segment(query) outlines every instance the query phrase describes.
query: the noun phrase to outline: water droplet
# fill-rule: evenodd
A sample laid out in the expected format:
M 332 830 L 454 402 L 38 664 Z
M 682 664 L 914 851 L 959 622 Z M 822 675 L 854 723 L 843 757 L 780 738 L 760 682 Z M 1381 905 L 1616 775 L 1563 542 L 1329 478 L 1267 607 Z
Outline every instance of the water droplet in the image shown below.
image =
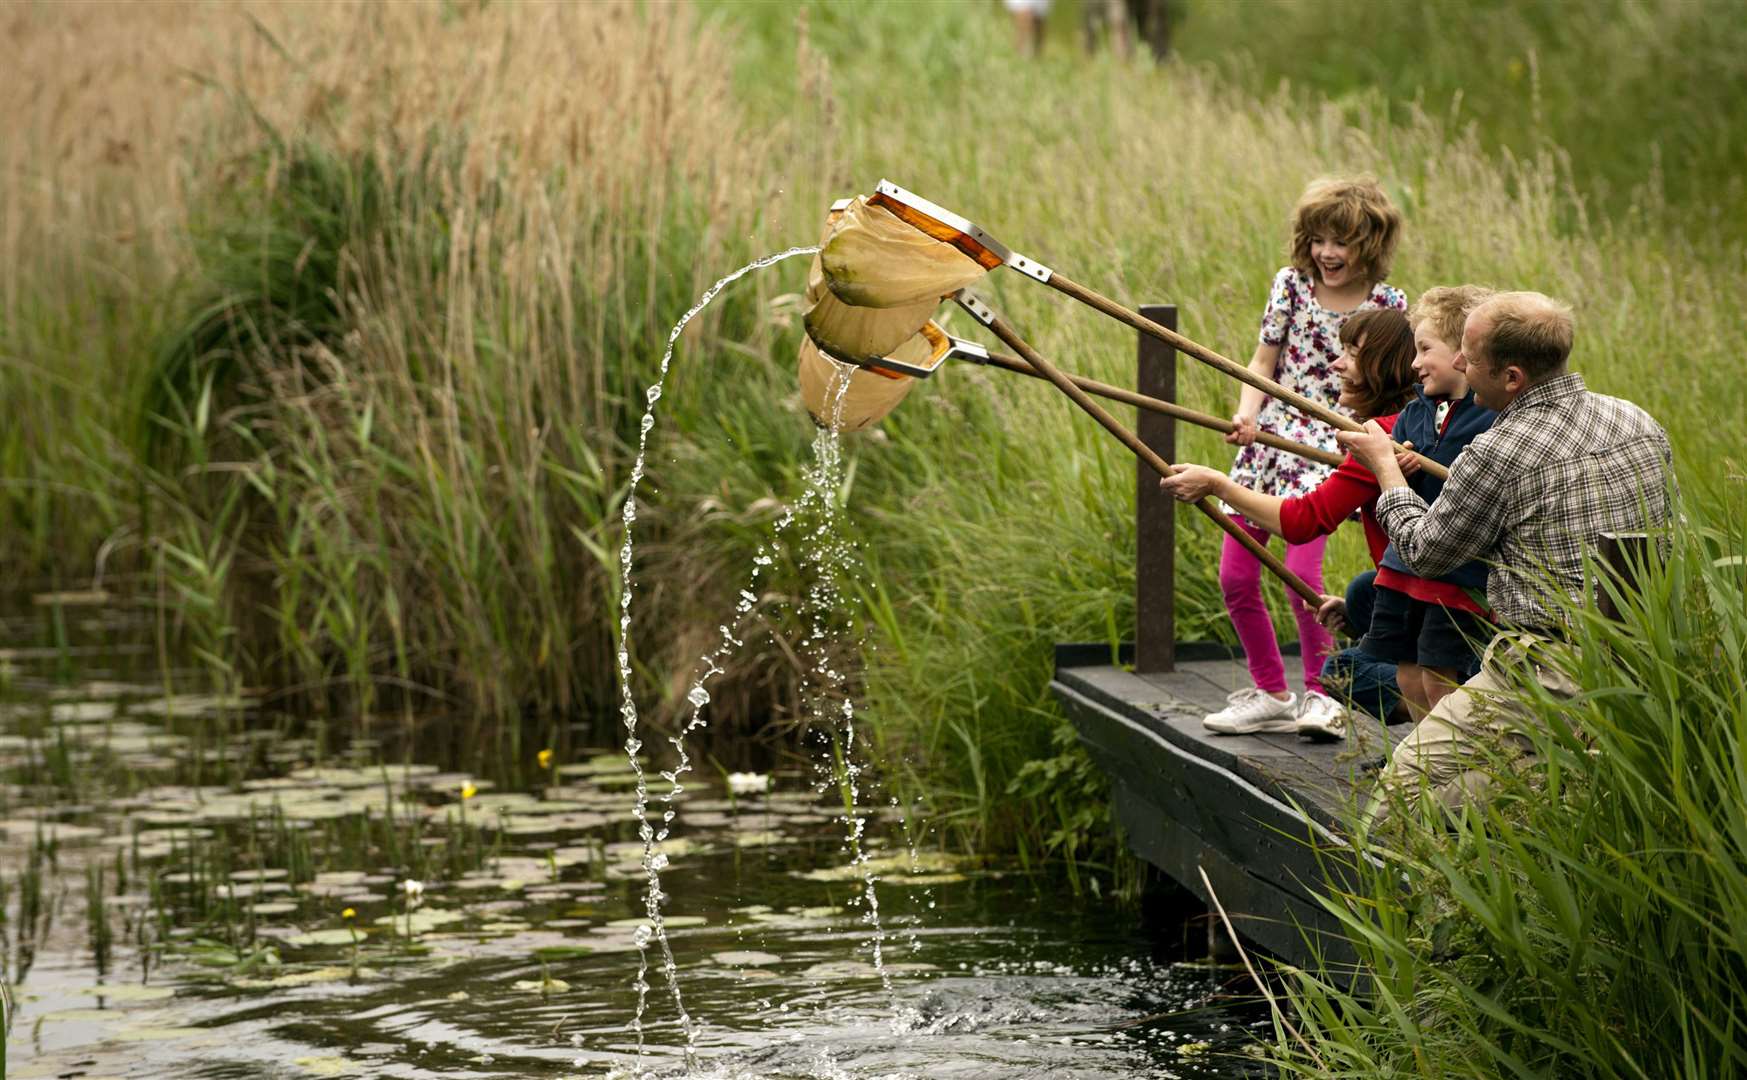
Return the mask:
M 701 685 L 693 687 L 688 694 L 687 701 L 695 708 L 701 708 L 710 701 L 710 693 Z

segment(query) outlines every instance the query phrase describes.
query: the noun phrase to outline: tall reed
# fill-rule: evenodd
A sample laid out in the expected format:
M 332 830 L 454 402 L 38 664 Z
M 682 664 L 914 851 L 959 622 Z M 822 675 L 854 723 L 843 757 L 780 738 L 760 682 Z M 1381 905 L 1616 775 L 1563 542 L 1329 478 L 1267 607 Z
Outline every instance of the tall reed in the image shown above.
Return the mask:
M 1616 622 L 1574 607 L 1572 647 L 1555 653 L 1555 663 L 1585 689 L 1575 701 L 1559 702 L 1528 684 L 1514 691 L 1529 711 L 1535 755 L 1526 769 L 1502 772 L 1490 801 L 1454 816 L 1425 808 L 1373 842 L 1384 861 L 1358 868 L 1355 889 L 1326 899 L 1359 949 L 1359 992 L 1343 989 L 1317 973 L 1295 973 L 1291 994 L 1306 1041 L 1281 1040 L 1282 1060 L 1291 1075 L 1558 1075 L 1612 1077 L 1737 1075 L 1747 1064 L 1747 952 L 1738 930 L 1747 914 L 1747 782 L 1741 770 L 1747 732 L 1747 502 L 1738 483 L 1731 499 L 1703 513 L 1689 504 L 1667 561 L 1653 560 L 1619 597 L 1622 617 Z

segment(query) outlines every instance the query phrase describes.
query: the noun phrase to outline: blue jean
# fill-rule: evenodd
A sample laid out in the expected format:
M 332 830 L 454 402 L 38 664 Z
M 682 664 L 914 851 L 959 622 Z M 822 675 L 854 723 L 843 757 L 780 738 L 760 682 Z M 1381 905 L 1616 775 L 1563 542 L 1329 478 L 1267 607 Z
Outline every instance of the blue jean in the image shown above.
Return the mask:
M 1322 684 L 1337 698 L 1386 722 L 1401 698 L 1396 676 L 1396 664 L 1367 655 L 1355 646 L 1329 656 L 1322 670 Z M 1358 574 L 1346 589 L 1347 619 L 1353 633 L 1360 636 L 1369 628 L 1374 603 L 1376 570 Z

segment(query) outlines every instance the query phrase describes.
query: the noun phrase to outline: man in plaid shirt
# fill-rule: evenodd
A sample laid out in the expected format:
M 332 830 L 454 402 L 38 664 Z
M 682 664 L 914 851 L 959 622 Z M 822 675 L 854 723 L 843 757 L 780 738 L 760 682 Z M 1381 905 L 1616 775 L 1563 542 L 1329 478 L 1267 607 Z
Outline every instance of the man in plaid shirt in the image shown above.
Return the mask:
M 1511 684 L 1504 667 L 1531 663 L 1536 678 L 1551 692 L 1568 697 L 1578 690 L 1563 674 L 1534 662 L 1534 645 L 1563 631 L 1555 589 L 1577 604 L 1585 603 L 1584 558 L 1605 532 L 1636 532 L 1665 525 L 1670 518 L 1671 452 L 1666 433 L 1646 412 L 1631 403 L 1589 392 L 1581 376 L 1566 370 L 1574 331 L 1570 308 L 1537 292 L 1499 293 L 1472 312 L 1466 321 L 1456 367 L 1465 371 L 1479 405 L 1499 411 L 1497 422 L 1457 458 L 1441 495 L 1430 508 L 1408 487 L 1394 456 L 1395 444 L 1374 422 L 1362 433 L 1341 433 L 1340 440 L 1382 484 L 1375 514 L 1406 563 L 1422 577 L 1437 577 L 1476 557 L 1491 563 L 1486 596 L 1502 631 L 1488 648 L 1479 674 L 1442 700 L 1396 749 L 1381 778 L 1383 791 L 1422 783 L 1448 807 L 1484 794 L 1489 759 L 1519 755 L 1532 745 L 1517 729 L 1523 719 L 1495 695 Z

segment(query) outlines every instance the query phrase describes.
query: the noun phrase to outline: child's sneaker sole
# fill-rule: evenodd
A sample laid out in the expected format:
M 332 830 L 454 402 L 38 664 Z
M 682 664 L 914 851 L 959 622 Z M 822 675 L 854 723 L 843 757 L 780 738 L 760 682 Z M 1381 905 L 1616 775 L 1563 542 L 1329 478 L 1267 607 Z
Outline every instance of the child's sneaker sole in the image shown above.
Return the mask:
M 1297 721 L 1289 715 L 1267 720 L 1236 723 L 1204 719 L 1203 725 L 1207 730 L 1222 734 L 1288 733 L 1297 730 Z
M 1300 723 L 1295 726 L 1296 731 L 1301 737 L 1314 742 L 1327 742 L 1340 741 L 1346 739 L 1346 725 L 1342 723 L 1335 725 L 1328 725 Z

